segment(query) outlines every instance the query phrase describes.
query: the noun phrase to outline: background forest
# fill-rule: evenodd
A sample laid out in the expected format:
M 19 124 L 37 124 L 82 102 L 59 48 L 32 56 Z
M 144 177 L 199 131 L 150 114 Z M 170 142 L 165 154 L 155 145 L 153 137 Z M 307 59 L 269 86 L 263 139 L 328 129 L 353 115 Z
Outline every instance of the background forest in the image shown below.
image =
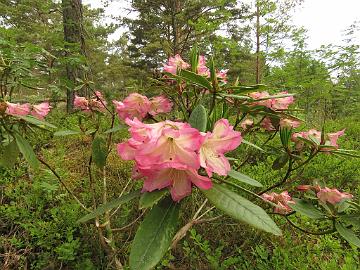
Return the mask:
M 122 13 L 107 24 L 103 8 L 94 9 L 78 0 L 0 0 L 0 83 L 2 98 L 9 95 L 12 103 L 25 102 L 36 103 L 49 100 L 53 108 L 46 121 L 64 129 L 74 130 L 82 120 L 74 112 L 73 103 L 75 92 L 85 96 L 95 89 L 101 91 L 107 100 L 114 99 L 121 100 L 133 92 L 154 96 L 160 94 L 157 80 L 163 76 L 162 67 L 169 57 L 178 54 L 188 61 L 193 46 L 207 57 L 213 56 L 215 66 L 228 70 L 228 82 L 243 85 L 266 85 L 269 91 L 294 93 L 297 103 L 296 116 L 307 121 L 304 129 L 314 127 L 328 131 L 346 129 L 346 135 L 340 139 L 342 148 L 359 150 L 360 142 L 360 46 L 356 38 L 360 30 L 357 22 L 344 29 L 343 42 L 339 44 L 327 44 L 314 50 L 307 48 L 307 30 L 292 24 L 292 16 L 303 0 L 257 0 L 244 2 L 236 0 L 128 0 Z M 24 160 L 19 160 L 14 168 L 0 167 L 0 269 L 117 269 L 116 257 L 102 248 L 96 233 L 97 228 L 89 223 L 81 224 L 76 221 L 86 214 L 48 169 L 35 175 Z M 355 270 L 360 268 L 359 250 L 336 235 L 319 235 L 305 234 L 280 217 L 273 217 L 284 232 L 282 237 L 269 235 L 238 223 L 229 217 L 194 223 L 189 232 L 175 247 L 169 251 L 156 269 L 338 269 Z M 36 152 L 54 167 L 68 187 L 82 201 L 91 203 L 92 197 L 87 192 L 86 174 L 90 166 L 87 159 L 91 133 L 84 136 L 74 134 L 73 138 L 54 136 L 50 131 L 27 135 Z M 293 176 L 293 180 L 309 183 L 315 180 L 346 190 L 359 197 L 360 160 L 356 158 L 331 155 L 316 156 L 306 169 Z M 284 175 L 286 168 L 275 168 L 273 156 L 248 147 L 236 157 L 243 158 L 242 171 L 265 185 L 271 185 Z M 134 202 L 124 204 L 113 222 L 118 230 L 110 237 L 119 243 L 117 256 L 125 268 L 136 225 L 143 213 Z M 114 198 L 135 184 L 129 181 L 133 164 L 110 154 L 108 158 L 108 198 Z M 202 202 L 200 196 L 191 201 L 185 200 L 190 213 L 180 218 L 188 220 Z M 129 136 L 124 128 L 114 135 L 114 140 L 119 141 Z M 253 143 L 260 146 L 267 140 L 265 136 L 253 137 Z M 307 218 L 296 217 L 312 231 L 316 231 Z M 215 209 L 210 216 L 220 215 Z M 93 191 L 100 196 L 100 188 Z M 104 8 L 111 3 L 103 1 Z

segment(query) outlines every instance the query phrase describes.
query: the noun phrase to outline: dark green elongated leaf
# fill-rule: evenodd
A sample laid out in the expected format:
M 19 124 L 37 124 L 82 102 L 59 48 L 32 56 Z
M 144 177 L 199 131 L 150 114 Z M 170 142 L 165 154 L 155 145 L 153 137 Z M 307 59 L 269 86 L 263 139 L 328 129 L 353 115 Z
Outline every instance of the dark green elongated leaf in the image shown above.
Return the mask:
M 279 95 L 275 95 L 267 97 L 256 99 L 255 100 L 255 101 L 259 101 L 271 99 L 276 99 L 288 97 L 294 96 L 296 94 L 283 94 Z
M 179 209 L 179 204 L 175 203 L 169 198 L 165 198 L 151 209 L 140 226 L 137 231 L 131 247 L 129 263 L 130 261 L 130 269 L 135 270 L 148 270 L 153 269 L 167 251 L 175 234 L 178 223 Z
M 123 125 L 119 125 L 117 126 L 116 126 L 104 132 L 106 134 L 116 132 L 125 128 L 127 127 Z
M 230 172 L 229 170 L 228 176 L 229 176 L 244 183 L 254 186 L 258 187 L 262 187 L 263 185 L 259 182 L 253 179 L 248 176 L 237 171 L 231 170 Z
M 180 73 L 180 77 L 181 77 L 187 81 L 210 90 L 212 89 L 212 87 L 209 81 L 203 76 L 187 70 L 181 70 Z
M 61 130 L 63 131 L 58 131 L 54 133 L 54 136 L 63 136 L 76 135 L 81 134 L 81 131 L 71 130 Z
M 341 216 L 341 219 L 359 229 L 360 229 L 360 214 L 351 214 L 347 215 Z
M 36 170 L 39 166 L 39 162 L 31 146 L 20 134 L 16 133 L 14 135 L 19 150 L 22 154 L 26 160 L 30 165 L 32 167 Z
M 93 142 L 92 145 L 92 153 L 93 161 L 99 168 L 103 168 L 105 166 L 106 162 L 107 154 L 107 150 L 106 143 L 104 139 L 100 137 L 96 137 Z
M 228 94 L 220 93 L 219 95 L 223 97 L 228 97 L 237 99 L 246 100 L 252 100 L 252 98 L 248 96 L 238 95 L 232 94 Z
M 265 151 L 265 150 L 254 144 L 248 141 L 243 139 L 242 142 L 243 143 L 248 145 L 254 148 L 263 152 Z
M 213 203 L 215 207 L 223 211 L 230 216 L 240 221 L 248 224 L 258 229 L 275 234 L 276 235 L 281 235 L 281 231 L 275 223 L 265 211 L 260 207 L 254 204 L 246 199 L 223 186 L 216 184 L 214 184 L 212 188 L 208 190 L 201 190 L 209 200 L 209 201 Z
M 345 227 L 340 223 L 336 222 L 335 224 L 335 228 L 344 239 L 351 244 L 352 244 L 360 248 L 360 240 L 353 231 Z
M 268 86 L 261 84 L 256 84 L 258 85 L 241 86 L 229 86 L 224 89 L 232 89 L 234 93 L 246 93 L 251 92 L 257 90 L 265 89 Z
M 112 209 L 117 207 L 124 203 L 125 203 L 141 195 L 140 190 L 136 190 L 113 200 L 105 204 L 100 205 L 100 206 L 91 213 L 88 214 L 78 220 L 79 223 L 83 223 L 88 221 L 101 215 L 108 211 L 112 210 Z
M 274 161 L 272 167 L 272 169 L 277 170 L 278 170 L 284 167 L 287 163 L 289 159 L 289 157 L 287 153 L 286 153 L 284 154 L 283 154 L 276 159 Z
M 332 153 L 343 156 L 347 156 L 356 158 L 360 158 L 360 154 L 355 154 L 351 152 L 347 152 L 343 151 L 334 150 L 330 152 Z
M 280 128 L 280 136 L 282 144 L 285 148 L 287 148 L 289 144 L 291 136 L 291 128 L 286 128 L 286 127 L 284 128 Z
M 12 168 L 14 165 L 16 161 L 19 154 L 19 150 L 15 140 L 14 140 L 5 146 L 0 145 L 0 166 L 2 166 L 8 168 Z
M 293 210 L 310 218 L 315 219 L 320 219 L 324 218 L 325 215 L 311 203 L 305 200 L 301 199 L 293 198 L 294 202 L 295 200 L 295 205 L 294 203 L 290 203 L 288 204 Z
M 29 123 L 37 126 L 44 129 L 44 128 L 48 127 L 53 128 L 57 128 L 56 126 L 47 122 L 43 120 L 38 119 L 30 115 L 26 116 L 15 116 L 18 118 L 22 119 L 27 122 Z
M 139 207 L 140 209 L 152 207 L 155 204 L 162 198 L 167 194 L 167 189 L 163 189 L 161 190 L 157 190 L 150 192 L 146 192 L 141 195 L 139 202 Z
M 202 132 L 204 132 L 206 131 L 207 121 L 207 113 L 205 108 L 203 105 L 199 105 L 195 107 L 195 108 L 192 112 L 189 119 L 189 122 L 192 127 L 197 129 Z

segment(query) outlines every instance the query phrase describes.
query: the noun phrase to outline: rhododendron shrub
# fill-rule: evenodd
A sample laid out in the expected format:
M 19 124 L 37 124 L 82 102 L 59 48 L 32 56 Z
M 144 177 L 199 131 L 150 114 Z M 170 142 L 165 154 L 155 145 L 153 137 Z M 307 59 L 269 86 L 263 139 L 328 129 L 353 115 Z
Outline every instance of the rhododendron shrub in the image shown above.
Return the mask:
M 43 121 L 50 111 L 51 107 L 48 101 L 37 104 L 24 103 L 22 104 L 4 101 L 0 101 L 0 166 L 12 168 L 15 164 L 20 152 L 23 156 L 34 169 L 38 169 L 39 163 L 33 150 L 26 138 L 27 133 L 33 133 L 34 129 L 32 128 L 39 129 L 49 130 L 56 128 L 55 126 Z
M 158 85 L 158 95 L 154 96 L 135 92 L 112 100 L 106 99 L 101 91 L 94 91 L 90 97 L 75 96 L 74 105 L 79 121 L 79 128 L 70 130 L 56 130 L 55 136 L 81 135 L 91 148 L 87 165 L 92 204 L 86 205 L 72 193 L 74 198 L 87 213 L 79 222 L 87 222 L 93 220 L 99 234 L 100 242 L 106 252 L 117 260 L 116 255 L 121 244 L 115 242 L 112 232 L 112 218 L 119 218 L 116 214 L 121 211 L 121 204 L 138 199 L 139 212 L 135 220 L 124 226 L 137 227 L 136 222 L 141 221 L 131 246 L 129 262 L 130 269 L 153 269 L 170 247 L 174 248 L 194 224 L 207 222 L 207 214 L 220 218 L 225 214 L 242 223 L 275 235 L 282 233 L 276 222 L 281 218 L 300 231 L 317 234 L 338 233 L 353 245 L 360 246 L 356 231 L 360 207 L 354 194 L 315 182 L 311 185 L 301 179 L 299 171 L 306 169 L 306 165 L 319 155 L 358 157 L 357 152 L 341 149 L 341 141 L 346 131 L 329 131 L 324 128 L 307 130 L 306 125 L 296 107 L 296 96 L 283 90 L 269 89 L 264 85 L 246 86 L 231 82 L 226 70 L 216 68 L 211 57 L 199 54 L 195 48 L 188 59 L 179 55 L 172 56 L 163 67 L 163 77 L 153 84 Z M 35 125 L 53 128 L 43 120 L 50 108 L 48 102 L 36 105 L 1 102 L 0 117 L 11 126 L 2 129 L 2 136 L 8 139 L 6 147 L 13 147 L 15 143 L 20 151 L 29 148 L 18 133 L 18 126 Z M 119 178 L 126 188 L 113 200 L 109 200 L 106 181 L 107 159 L 110 153 L 117 155 L 119 160 L 130 163 L 132 167 L 131 180 Z M 280 177 L 266 187 L 261 179 L 256 180 L 243 173 L 243 165 L 256 159 L 257 154 L 273 162 L 267 170 L 279 170 Z M 321 224 L 316 231 L 307 229 L 306 224 L 301 224 L 301 215 L 314 220 L 314 224 Z M 128 138 L 120 140 L 113 134 L 127 128 Z M 180 228 L 180 211 L 187 217 L 194 215 Z M 100 199 L 96 197 L 94 184 L 104 191 Z M 23 153 L 30 163 L 37 160 L 34 154 Z M 223 213 L 217 217 L 214 207 Z

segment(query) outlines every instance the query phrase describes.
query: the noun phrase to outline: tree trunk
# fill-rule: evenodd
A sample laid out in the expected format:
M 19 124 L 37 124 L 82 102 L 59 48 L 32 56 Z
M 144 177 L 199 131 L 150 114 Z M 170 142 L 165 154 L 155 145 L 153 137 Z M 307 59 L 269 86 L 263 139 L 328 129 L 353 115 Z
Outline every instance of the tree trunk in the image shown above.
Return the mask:
M 180 41 L 181 31 L 178 24 L 177 19 L 177 15 L 181 10 L 181 4 L 179 0 L 173 0 L 172 5 L 172 15 L 171 13 L 172 18 L 172 22 L 173 38 L 173 55 L 180 53 L 180 47 L 179 45 Z
M 64 33 L 64 37 L 66 52 L 66 57 L 77 57 L 82 56 L 86 57 L 84 35 L 83 26 L 82 0 L 62 0 L 63 22 Z M 79 64 L 74 64 L 68 61 L 66 65 L 66 74 L 68 82 L 67 87 L 67 111 L 70 112 L 73 110 L 73 105 L 75 93 L 73 90 L 76 84 L 76 79 L 79 78 L 83 79 L 85 75 Z M 82 89 L 79 94 L 87 96 L 86 89 Z
M 256 84 L 258 84 L 261 82 L 260 75 L 260 34 L 261 36 L 260 29 L 260 10 L 259 3 L 257 0 L 256 5 Z

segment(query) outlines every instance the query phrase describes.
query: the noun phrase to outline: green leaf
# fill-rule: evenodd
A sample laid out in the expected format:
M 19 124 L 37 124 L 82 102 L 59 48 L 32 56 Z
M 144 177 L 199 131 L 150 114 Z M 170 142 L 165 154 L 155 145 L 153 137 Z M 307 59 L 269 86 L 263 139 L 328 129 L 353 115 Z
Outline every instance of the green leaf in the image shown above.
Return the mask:
M 339 233 L 345 240 L 351 244 L 352 244 L 360 248 L 360 240 L 353 231 L 345 227 L 340 223 L 336 222 L 338 223 L 335 223 L 335 227 L 336 229 Z
M 29 123 L 37 126 L 44 129 L 47 127 L 53 128 L 57 128 L 56 126 L 49 123 L 43 120 L 40 120 L 30 115 L 26 116 L 16 116 L 16 117 L 21 119 Z
M 291 136 L 291 128 L 285 128 L 287 127 L 283 128 L 281 126 L 280 131 L 280 137 L 282 144 L 285 147 L 283 148 L 287 148 L 289 144 Z
M 105 204 L 100 205 L 100 206 L 91 213 L 88 214 L 78 220 L 79 223 L 83 223 L 88 221 L 101 215 L 108 211 L 112 210 L 112 209 L 117 207 L 124 203 L 125 203 L 135 198 L 140 196 L 140 190 L 136 190 L 113 200 Z
M 248 141 L 243 139 L 242 142 L 243 143 L 248 145 L 254 148 L 263 152 L 265 152 L 265 150 L 254 144 Z
M 58 131 L 54 133 L 54 136 L 63 136 L 76 135 L 81 134 L 81 131 L 69 130 L 61 130 L 63 131 Z
M 92 151 L 93 161 L 99 168 L 103 168 L 105 166 L 106 162 L 107 154 L 107 150 L 106 143 L 104 139 L 100 137 L 96 137 L 93 142 L 92 145 Z
M 259 182 L 253 179 L 248 176 L 241 173 L 237 171 L 231 170 L 230 172 L 229 170 L 228 176 L 229 176 L 244 183 L 257 187 L 262 187 L 263 185 Z
M 104 132 L 106 134 L 116 132 L 125 128 L 127 127 L 123 125 L 119 125 L 117 126 L 116 126 Z
M 210 90 L 212 89 L 212 87 L 209 81 L 203 76 L 187 70 L 181 70 L 180 73 L 180 77 L 181 77 L 187 81 Z
M 0 166 L 2 166 L 8 168 L 12 168 L 14 165 L 16 161 L 19 154 L 19 150 L 17 146 L 17 144 L 15 140 L 13 140 L 5 146 L 0 145 Z
M 206 131 L 207 121 L 207 113 L 205 107 L 202 105 L 198 105 L 192 112 L 189 119 L 189 122 L 192 127 L 197 129 L 202 132 L 204 132 Z
M 131 247 L 129 262 L 130 262 L 130 269 L 135 270 L 148 270 L 153 269 L 162 258 L 168 249 L 175 234 L 178 223 L 179 209 L 179 204 L 175 203 L 170 198 L 166 198 L 152 208 L 144 219 L 137 231 Z
M 20 134 L 16 133 L 14 135 L 18 148 L 26 160 L 30 165 L 33 169 L 37 169 L 39 166 L 39 162 L 31 146 Z
M 347 215 L 341 216 L 341 219 L 359 229 L 360 229 L 360 214 L 351 214 Z
M 315 219 L 320 219 L 324 218 L 325 215 L 311 203 L 309 201 L 301 199 L 293 198 L 294 202 L 295 200 L 295 205 L 294 203 L 290 203 L 288 204 L 293 210 L 310 218 Z
M 275 234 L 276 235 L 281 235 L 281 231 L 275 223 L 265 211 L 260 207 L 254 204 L 246 199 L 223 186 L 214 183 L 212 188 L 208 190 L 201 190 L 205 195 L 214 206 L 223 211 L 230 216 L 240 221 L 248 224 L 258 229 Z
M 161 190 L 157 190 L 150 192 L 146 192 L 141 195 L 139 202 L 139 208 L 141 209 L 145 208 L 149 208 L 153 206 L 155 204 L 162 198 L 167 194 L 167 189 L 163 189 Z
M 219 95 L 223 97 L 228 97 L 237 99 L 246 100 L 252 100 L 252 98 L 248 96 L 237 95 L 233 94 L 228 94 L 220 93 Z

